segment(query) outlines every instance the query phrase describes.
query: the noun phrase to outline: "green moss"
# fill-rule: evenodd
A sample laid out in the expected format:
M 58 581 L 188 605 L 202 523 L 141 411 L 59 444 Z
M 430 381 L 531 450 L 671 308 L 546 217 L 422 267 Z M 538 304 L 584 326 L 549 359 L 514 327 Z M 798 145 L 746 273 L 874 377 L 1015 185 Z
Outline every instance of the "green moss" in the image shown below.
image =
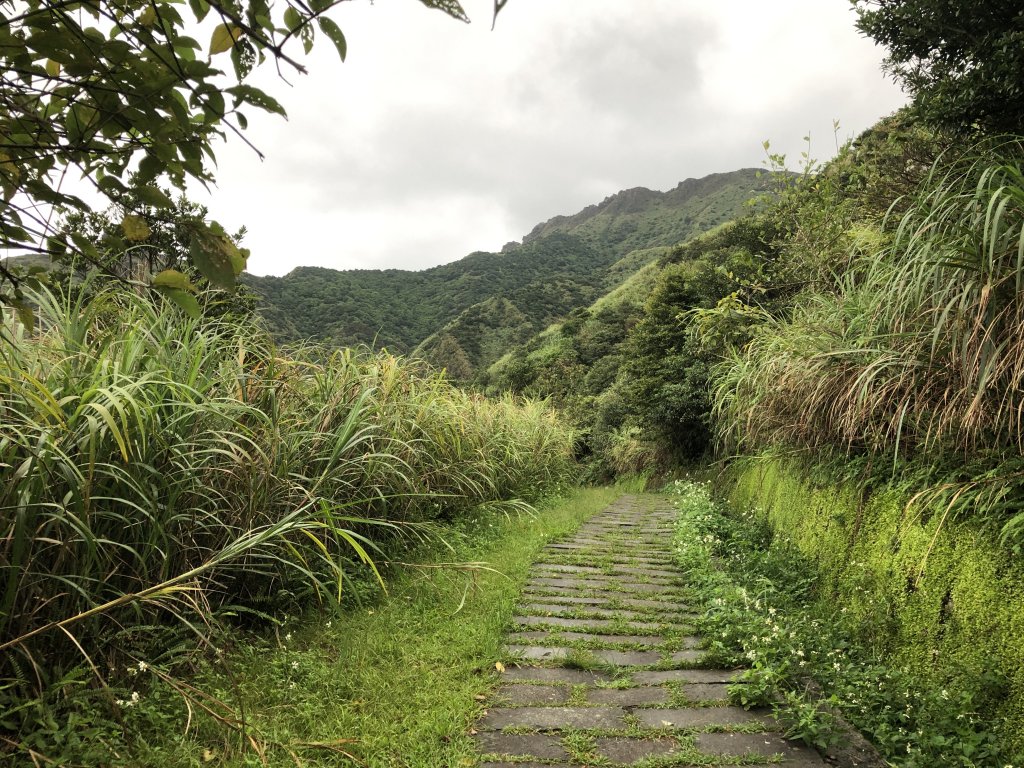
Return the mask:
M 753 508 L 769 520 L 780 542 L 788 541 L 818 565 L 820 600 L 837 606 L 860 634 L 860 639 L 895 666 L 905 666 L 921 679 L 938 688 L 966 688 L 975 691 L 981 712 L 1016 750 L 1024 748 L 1024 580 L 1024 569 L 985 531 L 967 522 L 949 521 L 941 509 L 923 510 L 908 508 L 909 494 L 898 489 L 881 489 L 866 497 L 851 486 L 813 485 L 795 464 L 771 460 L 747 464 L 735 474 L 731 500 L 738 508 Z

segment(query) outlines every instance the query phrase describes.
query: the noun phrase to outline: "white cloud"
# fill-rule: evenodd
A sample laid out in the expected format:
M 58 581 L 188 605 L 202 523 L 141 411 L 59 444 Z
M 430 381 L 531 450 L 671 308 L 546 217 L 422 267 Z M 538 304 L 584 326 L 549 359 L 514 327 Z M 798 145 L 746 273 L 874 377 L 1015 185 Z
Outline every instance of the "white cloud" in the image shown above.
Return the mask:
M 354 1 L 340 5 L 336 18 L 349 39 L 349 61 L 341 66 L 327 45 L 309 57 L 310 74 L 286 87 L 267 72 L 260 79 L 287 107 L 291 119 L 250 115 L 250 137 L 268 156 L 263 163 L 237 141 L 219 150 L 218 186 L 207 201 L 214 216 L 231 228 L 248 225 L 252 272 L 282 274 L 301 264 L 351 268 L 420 268 L 457 259 L 476 249 L 495 250 L 554 214 L 571 213 L 622 188 L 637 186 L 666 189 L 687 177 L 761 164 L 763 138 L 795 158 L 808 131 L 812 134 L 812 154 L 822 158 L 833 150 L 832 119 L 843 121 L 842 138 L 857 133 L 904 102 L 901 94 L 878 70 L 882 52 L 857 34 L 849 5 L 808 0 L 773 3 L 737 0 L 712 4 L 674 0 L 511 0 L 491 33 L 488 0 L 466 3 L 475 24 L 463 25 L 408 0 Z

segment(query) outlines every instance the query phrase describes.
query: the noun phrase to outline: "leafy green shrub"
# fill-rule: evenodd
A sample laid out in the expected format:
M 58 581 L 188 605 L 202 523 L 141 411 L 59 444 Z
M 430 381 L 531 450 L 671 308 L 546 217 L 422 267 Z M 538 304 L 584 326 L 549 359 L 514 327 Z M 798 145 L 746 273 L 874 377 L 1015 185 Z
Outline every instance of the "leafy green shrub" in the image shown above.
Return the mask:
M 940 765 L 965 767 L 1020 764 L 996 725 L 978 709 L 1003 684 L 997 675 L 963 676 L 944 687 L 933 686 L 906 666 L 896 666 L 857 641 L 860 622 L 849 615 L 849 596 L 821 598 L 816 568 L 786 537 L 773 534 L 761 510 L 751 509 L 740 515 L 725 515 L 711 497 L 707 486 L 681 481 L 667 487 L 680 511 L 675 540 L 677 560 L 698 590 L 705 611 L 697 627 L 707 639 L 709 658 L 717 663 L 747 667 L 730 689 L 730 698 L 744 706 L 774 705 L 792 737 L 823 747 L 834 741 L 827 703 L 868 736 L 893 763 L 911 768 Z M 724 567 L 716 569 L 713 558 Z
M 219 319 L 192 320 L 140 296 L 102 291 L 88 302 L 77 288 L 67 294 L 35 293 L 39 331 L 30 335 L 20 326 L 0 346 L 0 513 L 6 538 L 0 550 L 0 701 L 9 732 L 57 731 L 53 711 L 85 712 L 98 706 L 114 714 L 125 670 L 143 663 L 161 671 L 207 639 L 223 615 L 257 616 L 289 606 L 337 606 L 353 575 L 375 573 L 376 564 L 410 536 L 429 535 L 434 522 L 458 517 L 484 504 L 499 514 L 501 501 L 522 504 L 539 498 L 572 478 L 572 435 L 543 404 L 508 397 L 492 401 L 454 389 L 443 377 L 391 356 L 307 348 L 282 355 L 260 330 Z
M 1024 300 L 1024 171 L 1019 143 L 1010 142 L 937 164 L 905 214 L 882 233 L 867 238 L 838 283 L 837 292 L 806 293 L 786 319 L 766 322 L 746 348 L 717 369 L 716 409 L 720 431 L 730 445 L 753 448 L 780 443 L 822 453 L 830 449 L 884 458 L 891 465 L 901 456 L 934 464 L 936 455 L 955 464 L 952 474 L 932 485 L 962 509 L 999 513 L 1017 508 L 1023 495 L 1019 457 L 1024 441 L 1020 417 L 1024 402 L 1019 383 L 1024 377 Z M 1021 517 L 1009 519 L 1005 533 L 1016 541 Z M 977 464 L 965 476 L 964 457 Z

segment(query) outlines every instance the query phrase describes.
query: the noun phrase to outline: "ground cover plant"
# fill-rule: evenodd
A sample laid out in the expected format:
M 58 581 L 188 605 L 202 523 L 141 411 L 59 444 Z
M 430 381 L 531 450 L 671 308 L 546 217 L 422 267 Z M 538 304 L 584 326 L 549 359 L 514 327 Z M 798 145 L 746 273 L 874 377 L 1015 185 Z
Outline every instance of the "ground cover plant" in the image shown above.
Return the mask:
M 536 514 L 495 515 L 477 510 L 446 529 L 446 544 L 434 540 L 408 554 L 409 564 L 392 574 L 386 596 L 381 594 L 332 617 L 315 612 L 286 619 L 275 632 L 225 634 L 220 656 L 210 657 L 197 668 L 193 682 L 215 698 L 246 714 L 246 737 L 218 728 L 214 716 L 197 710 L 191 729 L 184 729 L 187 716 L 184 700 L 150 670 L 128 679 L 139 695 L 138 704 L 126 710 L 124 719 L 143 737 L 122 745 L 126 763 L 137 766 L 248 765 L 468 766 L 476 764 L 469 731 L 487 693 L 498 681 L 495 664 L 505 658 L 503 639 L 530 565 L 545 542 L 567 534 L 630 487 L 585 489 L 539 507 Z M 463 568 L 456 564 L 486 564 L 487 568 Z
M 208 649 L 222 621 L 251 622 L 314 605 L 330 615 L 352 591 L 354 575 L 380 579 L 377 569 L 438 526 L 471 513 L 495 516 L 523 507 L 562 486 L 572 476 L 571 435 L 542 404 L 508 398 L 489 401 L 453 388 L 439 375 L 390 356 L 309 348 L 283 353 L 254 324 L 209 317 L 189 318 L 167 303 L 122 290 L 76 288 L 30 294 L 38 309 L 35 331 L 12 325 L 17 336 L 0 344 L 0 513 L 5 537 L 0 545 L 0 674 L 5 748 L 54 760 L 103 761 L 85 747 L 91 728 L 109 729 L 132 703 L 127 669 L 169 669 Z M 223 723 L 237 729 L 237 717 L 223 713 Z M 104 749 L 95 737 L 88 749 Z
M 743 706 L 773 705 L 789 727 L 788 735 L 820 747 L 830 746 L 838 738 L 833 714 L 838 712 L 868 737 L 893 764 L 903 766 L 1020 766 L 1022 756 L 1009 754 L 1004 724 L 987 717 L 985 711 L 1001 688 L 998 671 L 979 676 L 965 674 L 941 687 L 924 684 L 907 669 L 889 664 L 884 654 L 873 653 L 857 639 L 865 630 L 849 620 L 842 602 L 816 600 L 815 567 L 794 549 L 782 534 L 774 534 L 757 510 L 728 511 L 714 500 L 706 484 L 678 480 L 667 487 L 680 510 L 676 539 L 677 559 L 697 590 L 705 611 L 697 626 L 708 641 L 708 653 L 715 662 L 747 667 L 729 695 Z
M 1021 340 L 1024 249 L 1024 170 L 1018 141 L 985 144 L 961 156 L 942 156 L 903 214 L 887 221 L 854 256 L 832 290 L 811 291 L 798 298 L 790 314 L 765 321 L 746 348 L 718 368 L 716 406 L 720 431 L 729 446 L 750 451 L 781 444 L 812 452 L 870 456 L 879 467 L 928 474 L 921 490 L 946 499 L 951 509 L 997 520 L 1009 546 L 1020 547 L 1021 451 Z

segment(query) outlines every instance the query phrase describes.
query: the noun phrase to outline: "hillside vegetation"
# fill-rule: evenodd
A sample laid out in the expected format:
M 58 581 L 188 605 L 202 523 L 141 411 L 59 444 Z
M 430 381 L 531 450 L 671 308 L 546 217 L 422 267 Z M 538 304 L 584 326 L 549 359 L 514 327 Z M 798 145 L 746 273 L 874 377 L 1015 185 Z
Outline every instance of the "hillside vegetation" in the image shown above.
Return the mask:
M 880 121 L 823 165 L 806 160 L 797 176 L 776 173 L 775 195 L 760 210 L 664 252 L 617 288 L 501 357 L 480 381 L 491 392 L 511 390 L 551 399 L 580 431 L 592 478 L 646 469 L 674 471 L 684 462 L 715 457 L 728 466 L 745 516 L 763 521 L 769 534 L 758 546 L 786 565 L 774 577 L 792 580 L 799 603 L 845 632 L 846 651 L 832 647 L 836 669 L 821 678 L 841 707 L 870 680 L 919 680 L 901 691 L 872 693 L 871 707 L 904 711 L 899 717 L 863 719 L 895 765 L 1015 765 L 1024 749 L 1024 678 L 1017 648 L 1021 625 L 1013 614 L 1024 574 L 1018 561 L 1024 545 L 1024 405 L 1021 398 L 1024 312 L 1024 138 L 995 130 L 1020 131 L 1020 47 L 1012 44 L 1024 16 L 1005 5 L 979 15 L 969 3 L 903 3 L 858 3 L 861 29 L 890 47 L 889 67 L 916 98 L 910 107 Z M 780 642 L 762 661 L 760 648 L 743 648 L 756 663 L 749 680 L 788 699 L 795 717 L 812 716 L 795 649 Z M 878 666 L 846 671 L 838 661 L 856 657 Z M 785 169 L 785 158 L 772 155 L 773 170 Z
M 395 270 L 333 270 L 303 266 L 280 278 L 247 276 L 242 281 L 260 296 L 259 309 L 281 342 L 312 338 L 340 346 L 366 344 L 400 353 L 412 351 L 459 374 L 489 364 L 508 343 L 523 341 L 546 325 L 593 300 L 623 277 L 624 268 L 614 266 L 633 252 L 655 246 L 672 245 L 739 215 L 763 183 L 753 169 L 687 180 L 665 193 L 638 188 L 620 192 L 574 215 L 557 217 L 539 225 L 519 243 L 509 243 L 501 253 L 478 252 L 454 262 L 418 272 Z
M 229 317 L 189 319 L 167 303 L 88 283 L 57 292 L 27 293 L 37 308 L 37 329 L 31 333 L 19 325 L 0 347 L 0 466 L 7 468 L 0 492 L 6 541 L 0 552 L 2 584 L 0 671 L 6 747 L 59 764 L 107 764 L 116 721 L 144 687 L 135 678 L 142 669 L 232 729 L 239 727 L 231 708 L 207 701 L 180 677 L 190 663 L 248 624 L 265 625 L 284 613 L 316 609 L 329 617 L 383 576 L 384 564 L 453 521 L 516 513 L 572 479 L 572 435 L 543 404 L 509 398 L 488 400 L 455 388 L 439 374 L 386 354 L 368 355 L 312 347 L 281 352 L 258 327 Z

